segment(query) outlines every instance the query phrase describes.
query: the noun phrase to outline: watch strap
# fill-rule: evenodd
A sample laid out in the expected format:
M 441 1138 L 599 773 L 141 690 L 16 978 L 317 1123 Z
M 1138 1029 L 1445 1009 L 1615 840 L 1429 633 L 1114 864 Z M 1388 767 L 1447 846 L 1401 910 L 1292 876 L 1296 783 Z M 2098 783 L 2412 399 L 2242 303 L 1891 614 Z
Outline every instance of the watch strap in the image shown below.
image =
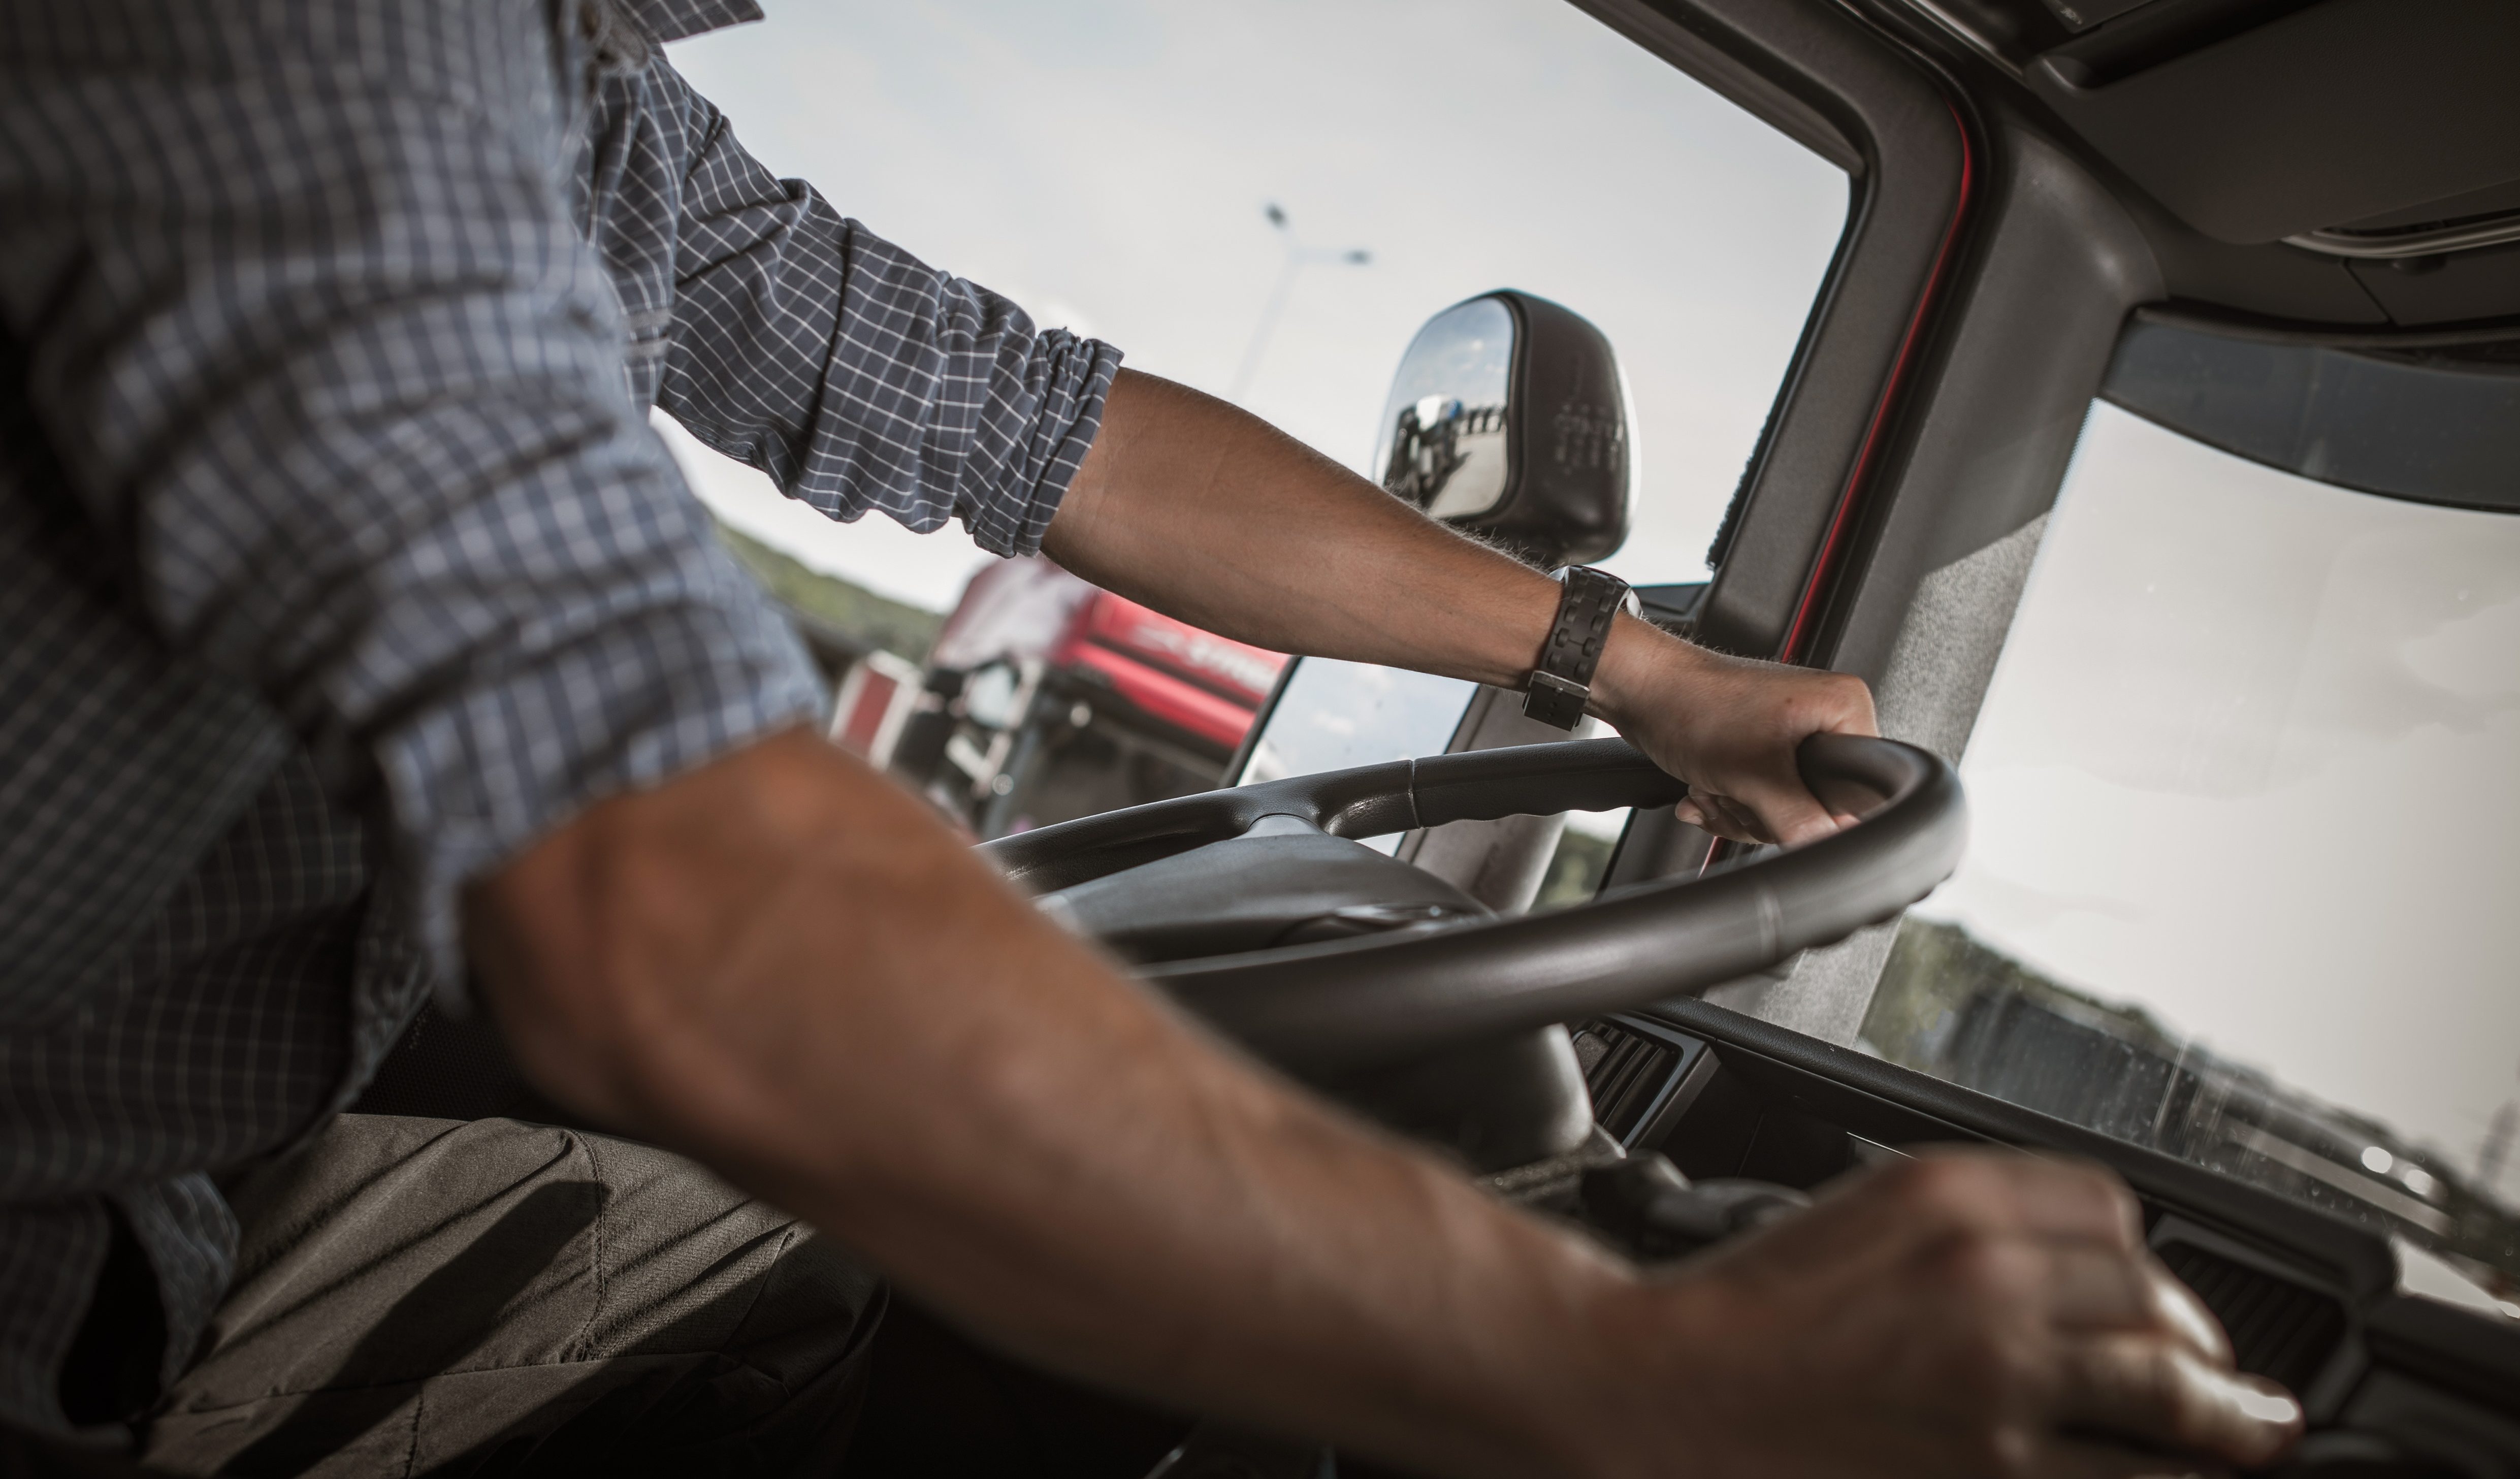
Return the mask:
M 1569 732 L 1583 720 L 1591 693 L 1591 685 L 1616 613 L 1631 603 L 1630 587 L 1616 577 L 1590 566 L 1572 566 L 1559 575 L 1564 587 L 1553 622 L 1529 682 L 1524 711 L 1527 717 Z

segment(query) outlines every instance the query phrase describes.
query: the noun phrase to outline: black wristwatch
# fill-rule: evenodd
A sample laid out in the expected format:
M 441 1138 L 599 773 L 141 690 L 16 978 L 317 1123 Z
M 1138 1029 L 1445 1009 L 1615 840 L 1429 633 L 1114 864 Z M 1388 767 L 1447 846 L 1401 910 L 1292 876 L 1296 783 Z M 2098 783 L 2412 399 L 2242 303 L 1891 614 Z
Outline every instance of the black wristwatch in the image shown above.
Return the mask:
M 1559 573 L 1564 589 L 1553 623 L 1528 684 L 1525 716 L 1570 732 L 1582 721 L 1591 694 L 1591 685 L 1616 612 L 1638 610 L 1638 603 L 1628 583 L 1592 566 L 1571 566 Z

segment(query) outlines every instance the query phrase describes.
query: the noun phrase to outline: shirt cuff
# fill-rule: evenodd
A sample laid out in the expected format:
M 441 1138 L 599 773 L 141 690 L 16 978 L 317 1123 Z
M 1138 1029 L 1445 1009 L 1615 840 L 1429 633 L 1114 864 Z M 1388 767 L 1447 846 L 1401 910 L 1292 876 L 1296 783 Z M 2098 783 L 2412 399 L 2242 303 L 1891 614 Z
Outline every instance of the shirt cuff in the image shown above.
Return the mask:
M 1007 475 L 994 498 L 960 501 L 954 511 L 977 545 L 995 555 L 1019 558 L 1037 553 L 1052 520 L 1098 435 L 1110 387 L 1123 358 L 1117 347 L 1059 329 L 1040 332 L 1034 341 L 1023 393 L 1038 407 L 1022 444 L 1010 449 Z

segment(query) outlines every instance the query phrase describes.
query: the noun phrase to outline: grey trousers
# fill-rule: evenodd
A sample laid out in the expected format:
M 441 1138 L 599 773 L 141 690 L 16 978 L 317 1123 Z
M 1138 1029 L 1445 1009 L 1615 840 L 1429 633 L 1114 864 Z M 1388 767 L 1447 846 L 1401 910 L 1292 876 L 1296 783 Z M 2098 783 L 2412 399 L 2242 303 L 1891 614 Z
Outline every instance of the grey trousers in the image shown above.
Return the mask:
M 141 1433 L 144 1462 L 163 1472 L 362 1479 L 438 1474 L 768 1475 L 832 1472 L 868 1387 L 870 1340 L 884 1304 L 880 1280 L 811 1229 L 730 1188 L 689 1160 L 626 1141 L 510 1120 L 463 1121 L 345 1114 L 308 1149 L 233 1188 L 245 1234 L 237 1277 L 198 1360 L 158 1406 Z

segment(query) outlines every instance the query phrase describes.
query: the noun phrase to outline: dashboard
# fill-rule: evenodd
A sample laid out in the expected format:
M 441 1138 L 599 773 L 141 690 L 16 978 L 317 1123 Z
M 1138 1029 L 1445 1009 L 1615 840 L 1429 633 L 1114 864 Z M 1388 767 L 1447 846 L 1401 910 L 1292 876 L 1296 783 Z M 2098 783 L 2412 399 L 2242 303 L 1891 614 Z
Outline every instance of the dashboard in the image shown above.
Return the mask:
M 2406 1291 L 2398 1253 L 2385 1237 L 2342 1219 L 2172 1158 L 1871 1057 L 1691 1000 L 1576 1025 L 1574 1042 L 1600 1127 L 1632 1151 L 1661 1151 L 1691 1179 L 1749 1178 L 1808 1190 L 1865 1163 L 1936 1143 L 1994 1143 L 2081 1157 L 2105 1164 L 2127 1180 L 2142 1201 L 2152 1249 L 2224 1322 L 2241 1369 L 2279 1380 L 2303 1399 L 2313 1432 L 2280 1474 L 2347 1479 L 2520 1479 L 2520 1325 Z

